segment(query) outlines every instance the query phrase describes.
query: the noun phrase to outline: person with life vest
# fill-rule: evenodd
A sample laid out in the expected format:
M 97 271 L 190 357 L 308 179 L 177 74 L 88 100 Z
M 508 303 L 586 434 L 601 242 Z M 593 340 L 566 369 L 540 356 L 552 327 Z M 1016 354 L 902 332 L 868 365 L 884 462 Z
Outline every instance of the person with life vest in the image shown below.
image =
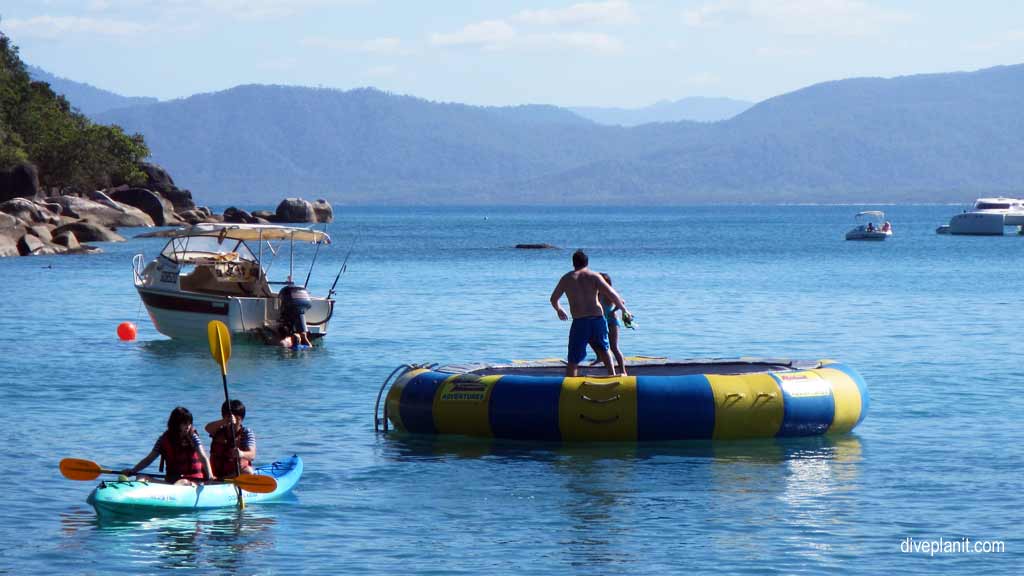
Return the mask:
M 242 425 L 247 411 L 245 405 L 239 400 L 235 399 L 222 404 L 221 410 L 222 418 L 209 423 L 204 427 L 211 437 L 210 457 L 213 471 L 216 477 L 221 478 L 235 477 L 240 472 L 244 474 L 254 474 L 253 462 L 256 456 L 256 446 L 255 435 L 251 429 Z M 229 426 L 233 426 L 235 446 L 231 446 L 232 436 Z
M 179 406 L 172 411 L 168 419 L 166 431 L 159 437 L 148 455 L 131 468 L 122 470 L 121 474 L 127 476 L 135 476 L 149 465 L 159 456 L 161 459 L 160 470 L 165 472 L 165 481 L 170 484 L 193 485 L 212 479 L 213 475 L 210 462 L 197 433 L 193 426 L 193 416 L 187 408 Z

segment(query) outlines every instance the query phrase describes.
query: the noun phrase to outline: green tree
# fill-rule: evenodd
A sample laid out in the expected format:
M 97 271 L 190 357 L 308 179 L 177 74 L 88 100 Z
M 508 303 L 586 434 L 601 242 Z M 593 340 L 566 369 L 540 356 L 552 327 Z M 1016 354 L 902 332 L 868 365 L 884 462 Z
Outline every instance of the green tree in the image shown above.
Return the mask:
M 137 165 L 150 154 L 141 134 L 126 135 L 120 127 L 95 124 L 74 109 L 64 97 L 54 93 L 47 83 L 31 81 L 16 47 L 0 31 L 0 169 L 8 169 L 19 162 L 30 161 L 38 167 L 41 186 L 83 191 L 123 184 L 141 184 L 146 178 Z

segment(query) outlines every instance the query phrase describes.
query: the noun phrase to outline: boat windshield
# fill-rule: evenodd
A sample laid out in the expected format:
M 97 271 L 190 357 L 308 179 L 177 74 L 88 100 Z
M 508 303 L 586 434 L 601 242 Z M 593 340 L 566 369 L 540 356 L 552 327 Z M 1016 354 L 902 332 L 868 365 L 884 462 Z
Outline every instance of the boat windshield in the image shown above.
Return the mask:
M 243 240 L 224 239 L 218 236 L 186 236 L 171 239 L 161 252 L 161 256 L 179 263 L 193 263 L 200 260 L 217 259 L 225 259 L 257 262 L 258 260 Z
M 975 209 L 980 210 L 1004 210 L 1012 208 L 1009 203 L 1005 203 L 989 202 L 980 201 L 975 204 Z

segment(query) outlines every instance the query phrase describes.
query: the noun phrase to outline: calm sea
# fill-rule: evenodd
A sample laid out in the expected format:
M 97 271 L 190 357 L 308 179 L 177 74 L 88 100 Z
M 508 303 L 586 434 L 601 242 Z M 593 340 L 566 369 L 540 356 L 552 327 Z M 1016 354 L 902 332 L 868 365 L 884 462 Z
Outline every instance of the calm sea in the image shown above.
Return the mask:
M 341 206 L 330 229 L 335 245 L 321 252 L 309 286 L 324 293 L 355 239 L 327 344 L 308 353 L 236 345 L 229 367 L 230 390 L 247 404 L 262 462 L 298 452 L 307 469 L 292 501 L 235 511 L 118 523 L 100 522 L 84 500 L 94 483 L 65 481 L 56 466 L 63 457 L 87 458 L 116 469 L 134 463 L 147 453 L 174 405 L 186 405 L 202 423 L 217 417 L 222 397 L 220 374 L 206 347 L 172 342 L 155 332 L 132 287 L 131 255 L 156 256 L 164 241 L 144 238 L 105 246 L 101 255 L 0 259 L 4 295 L 0 302 L 0 400 L 4 408 L 2 459 L 8 495 L 0 528 L 0 573 L 160 573 L 179 567 L 197 573 L 565 574 L 780 573 L 1021 573 L 1024 568 L 1021 423 L 1024 412 L 1024 237 L 948 237 L 933 232 L 962 206 L 885 206 L 896 235 L 884 244 L 843 241 L 858 206 L 714 206 L 647 209 L 349 209 Z M 623 352 L 681 358 L 753 356 L 841 359 L 862 373 L 872 394 L 871 410 L 860 427 L 845 437 L 756 442 L 572 445 L 389 436 L 373 433 L 373 404 L 383 379 L 400 363 L 494 361 L 561 356 L 567 331 L 546 300 L 577 247 L 588 250 L 593 268 L 608 272 L 636 315 L 640 329 L 623 334 Z M 1002 541 L 1005 553 L 905 553 L 909 540 Z M 138 321 L 139 340 L 122 344 L 114 334 L 121 321 Z M 516 251 L 515 243 L 554 243 L 560 250 Z M 308 268 L 309 254 L 295 263 L 300 279 Z

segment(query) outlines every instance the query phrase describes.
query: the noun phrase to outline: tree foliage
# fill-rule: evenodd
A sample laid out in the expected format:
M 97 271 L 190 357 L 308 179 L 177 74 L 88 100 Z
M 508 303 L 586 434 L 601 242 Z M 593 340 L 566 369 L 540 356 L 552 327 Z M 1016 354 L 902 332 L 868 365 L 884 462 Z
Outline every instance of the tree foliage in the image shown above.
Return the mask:
M 150 154 L 141 134 L 127 135 L 120 127 L 95 124 L 73 108 L 64 97 L 55 94 L 45 82 L 32 82 L 16 48 L 4 34 L 0 31 L 0 169 L 7 169 L 20 162 L 30 161 L 37 166 L 42 186 L 83 191 L 123 184 L 139 184 L 145 181 L 145 176 L 137 164 Z

